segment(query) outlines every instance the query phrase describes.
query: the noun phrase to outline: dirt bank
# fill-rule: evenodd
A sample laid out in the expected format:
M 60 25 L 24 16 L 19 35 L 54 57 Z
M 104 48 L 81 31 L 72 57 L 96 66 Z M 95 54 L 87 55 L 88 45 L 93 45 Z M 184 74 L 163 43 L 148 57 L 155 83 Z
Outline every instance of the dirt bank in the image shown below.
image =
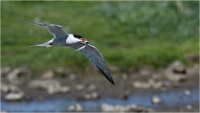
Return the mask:
M 113 85 L 108 81 L 101 75 L 91 75 L 85 76 L 87 75 L 79 76 L 74 74 L 70 74 L 66 77 L 62 78 L 61 77 L 57 77 L 51 73 L 48 74 L 44 77 L 37 78 L 32 75 L 29 75 L 30 72 L 26 70 L 17 71 L 18 70 L 12 70 L 11 72 L 3 73 L 1 80 L 1 94 L 2 92 L 1 99 L 9 101 L 17 101 L 24 100 L 28 101 L 35 100 L 43 100 L 56 98 L 60 97 L 70 99 L 75 99 L 80 101 L 91 100 L 99 99 L 99 98 L 107 96 L 124 100 L 128 98 L 130 94 L 131 95 L 137 92 L 144 92 L 148 91 L 157 93 L 158 92 L 164 92 L 171 91 L 175 89 L 183 89 L 185 90 L 193 88 L 199 88 L 199 66 L 200 65 L 196 64 L 190 67 L 185 67 L 181 62 L 175 62 L 167 68 L 163 69 L 159 69 L 155 70 L 151 68 L 143 68 L 133 73 L 116 73 L 113 77 L 116 85 Z M 25 73 L 28 76 L 24 76 Z M 15 71 L 15 75 L 13 71 Z

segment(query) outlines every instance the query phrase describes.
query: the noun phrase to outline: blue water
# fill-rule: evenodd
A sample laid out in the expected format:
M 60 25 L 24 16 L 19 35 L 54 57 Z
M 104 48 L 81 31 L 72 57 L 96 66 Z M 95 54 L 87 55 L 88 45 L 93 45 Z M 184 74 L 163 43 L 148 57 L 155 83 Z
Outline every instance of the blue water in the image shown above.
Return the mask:
M 199 88 L 195 88 L 197 89 L 190 89 L 191 95 L 188 96 L 184 94 L 184 90 L 175 90 L 172 92 L 155 93 L 151 92 L 135 93 L 137 94 L 132 95 L 126 100 L 120 100 L 115 98 L 103 97 L 102 98 L 98 100 L 78 101 L 74 99 L 69 99 L 71 100 L 59 98 L 57 99 L 52 99 L 41 101 L 35 100 L 28 102 L 24 101 L 18 102 L 7 102 L 3 100 L 1 100 L 1 110 L 4 110 L 10 112 L 16 112 L 14 111 L 21 112 L 31 112 L 29 111 L 36 112 L 38 111 L 43 112 L 49 112 L 47 111 L 56 112 L 67 111 L 67 109 L 70 105 L 74 105 L 78 103 L 83 107 L 84 111 L 101 111 L 100 106 L 104 103 L 105 103 L 113 105 L 121 105 L 125 106 L 132 105 L 134 104 L 138 106 L 142 106 L 148 108 L 156 109 L 169 108 L 180 108 L 187 105 L 191 105 L 199 102 Z M 164 102 L 161 104 L 154 105 L 151 101 L 153 95 L 156 95 Z

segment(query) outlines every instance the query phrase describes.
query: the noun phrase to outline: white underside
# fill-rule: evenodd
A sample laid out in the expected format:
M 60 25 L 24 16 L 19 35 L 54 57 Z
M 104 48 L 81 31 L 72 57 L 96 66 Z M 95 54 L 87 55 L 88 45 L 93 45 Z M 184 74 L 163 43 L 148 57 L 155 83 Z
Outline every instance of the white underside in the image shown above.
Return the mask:
M 66 40 L 66 44 L 69 45 L 79 42 L 81 42 L 81 40 L 74 37 L 73 34 L 69 34 L 68 38 Z

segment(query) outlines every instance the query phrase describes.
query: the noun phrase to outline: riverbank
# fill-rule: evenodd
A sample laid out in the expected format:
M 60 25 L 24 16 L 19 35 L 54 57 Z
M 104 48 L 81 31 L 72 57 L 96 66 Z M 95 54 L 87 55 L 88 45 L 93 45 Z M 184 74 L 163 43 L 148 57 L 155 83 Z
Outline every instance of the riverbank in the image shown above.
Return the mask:
M 199 89 L 199 65 L 195 64 L 190 67 L 185 67 L 181 62 L 177 61 L 166 68 L 155 70 L 152 68 L 144 67 L 133 73 L 119 73 L 113 76 L 116 85 L 113 85 L 106 80 L 102 75 L 85 75 L 81 76 L 74 74 L 70 74 L 66 77 L 62 78 L 58 77 L 53 73 L 49 71 L 45 73 L 40 77 L 36 77 L 31 74 L 31 72 L 24 68 L 18 68 L 8 72 L 5 71 L 6 68 L 2 68 L 1 89 L 1 99 L 8 102 L 19 101 L 23 101 L 30 102 L 35 100 L 39 101 L 43 101 L 51 99 L 55 99 L 59 98 L 79 101 L 81 102 L 85 102 L 89 100 L 97 101 L 107 97 L 119 100 L 125 101 L 131 97 L 132 95 L 140 93 L 143 94 L 148 92 L 152 93 L 152 98 L 148 101 L 156 105 L 160 104 L 164 106 L 166 102 L 155 95 L 162 93 L 168 93 L 172 92 L 176 90 L 181 90 L 184 95 L 191 95 L 191 90 L 196 88 Z M 180 107 L 176 108 L 172 107 L 165 110 L 165 106 L 163 109 L 159 109 L 159 111 L 182 111 L 180 110 L 188 111 L 187 108 L 185 110 Z M 195 103 L 189 111 L 198 111 L 198 103 Z M 177 98 L 184 98 L 177 95 Z M 196 98 L 198 102 L 200 98 Z

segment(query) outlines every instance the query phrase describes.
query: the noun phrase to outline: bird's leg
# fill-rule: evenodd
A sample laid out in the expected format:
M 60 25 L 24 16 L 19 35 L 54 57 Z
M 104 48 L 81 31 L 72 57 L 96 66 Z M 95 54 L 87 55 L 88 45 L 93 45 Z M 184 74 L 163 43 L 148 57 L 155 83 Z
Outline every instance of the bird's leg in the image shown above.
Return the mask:
M 88 46 L 89 42 L 87 41 L 86 41 L 84 46 L 83 46 L 75 50 L 78 51 L 79 51 L 83 49 L 87 46 Z

